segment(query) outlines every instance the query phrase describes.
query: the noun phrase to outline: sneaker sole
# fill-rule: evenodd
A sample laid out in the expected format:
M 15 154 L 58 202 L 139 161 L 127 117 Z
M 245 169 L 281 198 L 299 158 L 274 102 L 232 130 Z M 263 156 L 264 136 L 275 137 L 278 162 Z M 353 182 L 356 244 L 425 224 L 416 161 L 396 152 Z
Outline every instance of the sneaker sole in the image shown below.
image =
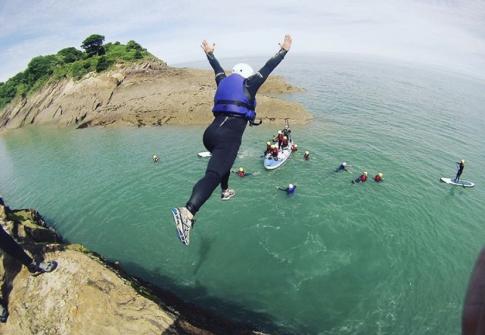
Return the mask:
M 171 210 L 175 225 L 176 226 L 177 234 L 178 239 L 185 245 L 187 246 L 189 244 L 186 239 L 185 235 L 183 231 L 183 224 L 181 223 L 182 219 L 181 221 L 180 211 L 176 208 L 172 208 Z

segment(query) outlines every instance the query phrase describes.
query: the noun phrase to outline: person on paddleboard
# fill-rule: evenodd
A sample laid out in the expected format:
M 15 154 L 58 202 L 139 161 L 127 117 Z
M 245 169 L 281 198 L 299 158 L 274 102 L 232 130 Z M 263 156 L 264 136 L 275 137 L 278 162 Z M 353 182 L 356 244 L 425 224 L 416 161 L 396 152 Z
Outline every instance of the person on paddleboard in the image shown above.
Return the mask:
M 289 127 L 288 122 L 285 126 L 285 127 L 282 131 L 283 135 L 286 136 L 291 142 L 291 129 Z
M 458 170 L 456 176 L 455 175 L 454 181 L 455 183 L 459 182 L 460 177 L 463 172 L 465 160 L 464 162 L 463 158 L 460 162 L 456 162 Z
M 189 245 L 189 239 L 190 231 L 194 223 L 194 216 L 211 195 L 218 185 L 221 185 L 221 200 L 228 200 L 235 196 L 235 191 L 229 188 L 229 183 L 230 170 L 236 158 L 243 134 L 248 122 L 252 125 L 260 124 L 255 122 L 256 93 L 271 73 L 285 57 L 292 44 L 292 39 L 290 35 L 285 35 L 284 40 L 280 45 L 280 49 L 256 74 L 249 65 L 241 63 L 234 66 L 230 75 L 226 76 L 225 72 L 214 55 L 215 45 L 204 40 L 201 46 L 207 57 L 210 64 L 214 70 L 217 87 L 214 99 L 214 106 L 212 110 L 215 118 L 205 131 L 203 137 L 203 144 L 212 155 L 210 159 L 204 176 L 194 185 L 191 196 L 184 207 L 175 208 L 171 209 L 180 241 L 185 245 Z
M 266 144 L 266 149 L 264 153 L 264 155 L 266 155 L 271 152 L 271 148 L 272 146 L 271 142 L 268 141 Z
M 276 137 L 278 144 L 278 148 L 281 149 L 284 137 L 283 133 L 280 129 L 280 131 L 278 131 L 278 133 Z
M 276 145 L 272 145 L 271 150 L 271 155 L 273 159 L 274 160 L 278 160 L 279 149 L 278 148 Z
M 283 149 L 286 149 L 288 146 L 289 145 L 288 138 L 289 137 L 285 136 L 283 138 L 282 145 L 281 145 Z

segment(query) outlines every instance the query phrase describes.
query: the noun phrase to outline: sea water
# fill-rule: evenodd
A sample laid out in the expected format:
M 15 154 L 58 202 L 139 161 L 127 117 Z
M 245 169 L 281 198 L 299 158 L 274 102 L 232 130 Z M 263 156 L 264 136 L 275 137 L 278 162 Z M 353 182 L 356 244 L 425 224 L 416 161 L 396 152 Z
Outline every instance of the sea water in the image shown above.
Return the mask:
M 185 204 L 196 181 L 204 174 L 208 159 L 197 158 L 197 152 L 205 150 L 201 140 L 205 126 L 163 126 L 159 128 L 87 129 L 82 130 L 35 128 L 10 131 L 0 137 L 0 193 L 12 208 L 36 208 L 68 241 L 80 243 L 110 259 L 117 260 L 129 271 L 163 288 L 171 290 L 185 300 L 269 332 L 299 334 L 459 334 L 464 296 L 474 261 L 485 240 L 485 155 L 484 81 L 425 67 L 368 59 L 327 55 L 310 57 L 289 54 L 276 72 L 305 91 L 284 98 L 301 102 L 314 116 L 307 125 L 290 125 L 299 149 L 283 167 L 273 171 L 264 171 L 261 155 L 267 142 L 278 129 L 276 125 L 247 128 L 234 169 L 242 167 L 256 175 L 244 178 L 233 175 L 229 184 L 238 194 L 230 201 L 221 201 L 218 189 L 199 212 L 189 248 L 178 241 L 169 208 Z M 462 178 L 477 183 L 472 190 L 439 183 L 439 177 L 453 177 L 456 171 L 455 161 L 466 160 Z M 290 197 L 276 188 L 297 184 L 297 195 Z M 363 185 L 350 182 L 365 170 L 371 178 Z M 352 165 L 350 172 L 334 172 L 342 160 Z M 371 180 L 379 172 L 384 173 L 384 182 L 378 184 Z M 254 67 L 264 64 L 265 59 L 253 59 Z M 310 151 L 310 161 L 302 160 L 305 149 Z M 160 163 L 153 164 L 152 154 L 160 155 Z

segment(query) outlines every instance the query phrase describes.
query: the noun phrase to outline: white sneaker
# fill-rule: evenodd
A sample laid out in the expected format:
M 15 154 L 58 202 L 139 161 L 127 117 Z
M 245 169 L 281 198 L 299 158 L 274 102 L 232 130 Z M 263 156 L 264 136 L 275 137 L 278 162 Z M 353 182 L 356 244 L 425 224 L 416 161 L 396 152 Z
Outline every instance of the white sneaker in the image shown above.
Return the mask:
M 195 222 L 195 220 L 189 218 L 187 214 L 188 209 L 182 208 L 172 208 L 171 210 L 175 223 L 179 240 L 185 245 L 188 246 L 190 242 L 190 231 L 192 227 Z
M 235 196 L 236 193 L 235 192 L 233 189 L 227 189 L 221 193 L 221 200 L 228 200 Z

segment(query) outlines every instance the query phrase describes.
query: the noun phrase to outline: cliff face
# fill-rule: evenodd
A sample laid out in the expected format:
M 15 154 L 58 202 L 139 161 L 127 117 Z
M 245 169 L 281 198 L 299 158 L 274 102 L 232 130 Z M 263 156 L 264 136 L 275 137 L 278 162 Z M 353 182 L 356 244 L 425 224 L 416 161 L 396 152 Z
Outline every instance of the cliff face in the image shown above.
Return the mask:
M 82 246 L 62 243 L 60 238 L 54 231 L 47 227 L 38 213 L 33 210 L 12 210 L 5 206 L 0 197 L 0 225 L 36 258 L 41 257 L 47 260 L 56 260 L 60 266 L 53 272 L 33 277 L 26 268 L 0 251 L 0 282 L 3 298 L 7 303 L 10 315 L 6 324 L 0 324 L 0 334 L 30 335 L 47 334 L 53 335 L 96 334 L 257 334 L 225 320 L 218 324 L 217 318 L 211 318 L 204 324 L 204 319 L 199 316 L 196 322 L 191 322 L 191 316 L 182 315 L 172 307 L 167 306 L 161 299 L 139 284 L 136 279 L 128 276 L 108 265 L 99 257 L 86 251 Z
M 213 71 L 169 67 L 164 62 L 153 61 L 127 66 L 119 65 L 117 69 L 99 74 L 92 73 L 77 81 L 66 79 L 47 85 L 37 92 L 26 98 L 16 98 L 0 112 L 0 128 L 17 128 L 32 124 L 54 124 L 63 127 L 69 126 L 80 128 L 95 126 L 120 126 L 124 125 L 145 126 L 171 124 L 206 124 L 213 119 L 211 111 L 215 87 Z M 286 117 L 293 123 L 304 123 L 312 117 L 299 104 L 275 98 L 278 94 L 297 92 L 298 89 L 285 83 L 281 77 L 274 76 L 269 78 L 258 94 L 258 118 L 262 118 L 265 122 L 277 122 L 281 124 Z

